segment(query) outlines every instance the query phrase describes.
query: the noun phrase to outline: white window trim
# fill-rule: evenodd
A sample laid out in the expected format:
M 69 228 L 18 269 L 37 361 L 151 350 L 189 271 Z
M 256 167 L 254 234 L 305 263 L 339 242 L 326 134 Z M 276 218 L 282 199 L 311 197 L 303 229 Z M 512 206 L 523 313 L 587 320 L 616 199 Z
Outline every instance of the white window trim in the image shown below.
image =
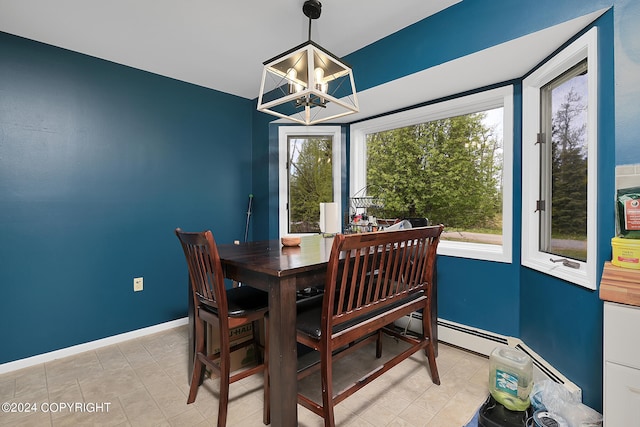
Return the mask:
M 341 148 L 342 144 L 341 139 L 341 130 L 340 126 L 280 126 L 278 131 L 279 139 L 279 236 L 293 234 L 288 232 L 288 218 L 286 206 L 288 199 L 287 189 L 288 179 L 286 166 L 288 149 L 287 145 L 289 136 L 330 136 L 332 137 L 333 201 L 338 204 L 338 212 L 342 212 L 341 197 L 342 192 L 341 183 Z
M 441 240 L 438 247 L 438 254 L 466 258 L 494 261 L 508 263 L 512 263 L 513 174 L 513 86 L 502 87 L 434 104 L 365 121 L 351 126 L 351 154 L 350 197 L 366 186 L 366 155 L 365 151 L 366 135 L 372 133 L 460 115 L 468 114 L 494 108 L 503 107 L 503 213 L 502 245 L 495 245 Z
M 597 28 L 594 27 L 534 72 L 523 81 L 523 183 L 522 212 L 522 265 L 593 290 L 597 289 L 596 275 L 597 235 L 597 108 Z M 569 268 L 559 263 L 550 262 L 550 258 L 559 259 L 539 250 L 539 219 L 536 210 L 536 202 L 539 197 L 539 172 L 540 168 L 539 147 L 535 144 L 540 127 L 540 88 L 586 58 L 588 73 L 587 78 L 588 96 L 587 127 L 588 167 L 587 215 L 587 262 L 579 262 L 580 269 Z

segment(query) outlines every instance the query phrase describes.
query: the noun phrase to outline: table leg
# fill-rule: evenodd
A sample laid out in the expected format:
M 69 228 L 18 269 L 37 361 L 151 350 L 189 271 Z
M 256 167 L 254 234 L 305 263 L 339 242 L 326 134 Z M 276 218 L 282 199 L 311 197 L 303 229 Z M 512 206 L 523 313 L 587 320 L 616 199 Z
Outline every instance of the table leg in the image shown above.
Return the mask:
M 271 401 L 271 425 L 277 427 L 297 427 L 297 352 L 296 329 L 296 277 L 280 278 L 269 278 L 269 365 Z

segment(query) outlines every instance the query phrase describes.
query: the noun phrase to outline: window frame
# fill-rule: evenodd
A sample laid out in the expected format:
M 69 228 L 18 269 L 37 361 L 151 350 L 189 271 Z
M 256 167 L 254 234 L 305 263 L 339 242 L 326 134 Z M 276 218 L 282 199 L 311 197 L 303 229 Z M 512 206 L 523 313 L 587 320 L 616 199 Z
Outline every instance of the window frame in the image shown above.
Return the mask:
M 305 235 L 309 233 L 288 233 L 288 223 L 289 219 L 287 206 L 288 200 L 288 173 L 286 164 L 288 160 L 288 145 L 289 137 L 307 137 L 328 136 L 332 138 L 332 166 L 333 188 L 333 202 L 337 203 L 339 212 L 342 212 L 341 193 L 342 195 L 341 158 L 341 126 L 280 126 L 278 130 L 279 174 L 279 200 L 278 204 L 279 208 L 279 235 Z
M 597 190 L 598 126 L 597 119 L 598 103 L 597 30 L 595 26 L 542 65 L 523 80 L 523 112 L 522 147 L 523 159 L 522 172 L 523 176 L 522 217 L 522 265 L 541 272 L 592 290 L 597 289 L 596 271 L 597 267 Z M 579 264 L 579 270 L 550 260 L 564 258 L 540 251 L 539 245 L 540 231 L 540 223 L 539 214 L 536 210 L 536 203 L 539 198 L 540 172 L 540 161 L 539 148 L 536 143 L 541 121 L 540 114 L 540 90 L 547 84 L 585 59 L 587 60 L 587 109 L 587 178 L 588 182 L 587 195 L 587 262 L 571 259 Z
M 500 87 L 458 97 L 409 110 L 387 115 L 353 124 L 350 130 L 350 169 L 349 188 L 351 198 L 357 192 L 366 186 L 366 135 L 368 134 L 461 115 L 503 107 L 503 202 L 502 245 L 495 245 L 480 243 L 460 242 L 441 240 L 438 246 L 438 254 L 465 258 L 512 263 L 513 195 L 513 121 L 514 113 L 512 84 Z

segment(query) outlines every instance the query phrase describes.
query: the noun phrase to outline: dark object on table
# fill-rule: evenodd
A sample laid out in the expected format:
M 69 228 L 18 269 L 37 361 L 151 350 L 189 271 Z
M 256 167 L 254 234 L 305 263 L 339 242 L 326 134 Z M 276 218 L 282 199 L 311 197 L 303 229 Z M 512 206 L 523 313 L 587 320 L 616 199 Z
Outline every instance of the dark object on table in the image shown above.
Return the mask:
M 411 218 L 403 218 L 406 220 L 410 222 L 413 228 L 418 227 L 430 226 L 429 225 L 429 221 L 427 218 L 419 217 L 413 217 Z

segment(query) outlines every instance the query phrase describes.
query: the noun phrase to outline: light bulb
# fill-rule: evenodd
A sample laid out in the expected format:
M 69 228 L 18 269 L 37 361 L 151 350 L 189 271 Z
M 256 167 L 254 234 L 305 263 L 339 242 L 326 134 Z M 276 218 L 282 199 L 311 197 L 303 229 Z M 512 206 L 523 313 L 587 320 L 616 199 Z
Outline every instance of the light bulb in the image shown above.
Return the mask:
M 286 73 L 286 77 L 288 81 L 288 89 L 290 94 L 292 93 L 296 93 L 300 91 L 300 85 L 295 82 L 297 78 L 297 71 L 293 68 L 289 68 Z
M 324 92 L 326 92 L 327 88 L 327 86 L 324 81 L 324 71 L 322 68 L 318 67 L 314 69 L 315 81 L 315 88 Z

